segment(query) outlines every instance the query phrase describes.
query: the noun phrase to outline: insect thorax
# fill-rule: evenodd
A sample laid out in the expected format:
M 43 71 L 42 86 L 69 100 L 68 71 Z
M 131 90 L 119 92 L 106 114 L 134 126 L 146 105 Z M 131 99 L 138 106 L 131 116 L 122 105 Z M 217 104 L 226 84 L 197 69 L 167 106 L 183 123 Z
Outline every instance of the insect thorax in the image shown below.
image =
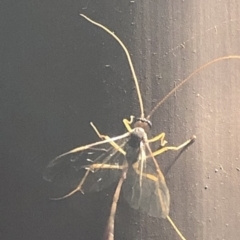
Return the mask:
M 146 138 L 146 133 L 143 128 L 139 127 L 134 127 L 132 131 L 129 139 L 126 145 L 125 144 L 126 158 L 129 164 L 130 165 L 134 164 L 139 159 L 140 147 L 141 142 L 145 140 Z

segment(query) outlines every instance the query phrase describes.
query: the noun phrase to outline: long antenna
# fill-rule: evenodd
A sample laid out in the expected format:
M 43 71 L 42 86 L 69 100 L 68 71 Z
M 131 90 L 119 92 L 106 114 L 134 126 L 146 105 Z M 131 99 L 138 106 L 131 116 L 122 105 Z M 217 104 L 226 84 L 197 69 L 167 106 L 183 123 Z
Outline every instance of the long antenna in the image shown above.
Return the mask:
M 139 101 L 141 114 L 141 118 L 144 118 L 144 112 L 143 103 L 139 86 L 135 71 L 133 65 L 129 52 L 123 42 L 116 36 L 114 32 L 111 31 L 106 27 L 99 23 L 92 20 L 83 14 L 79 14 L 88 21 L 97 26 L 101 28 L 112 36 L 121 46 L 125 53 L 129 63 L 130 69 L 131 70 L 133 79 L 135 84 L 138 97 Z
M 238 55 L 228 55 L 230 56 L 226 56 L 215 59 L 203 65 L 196 70 L 192 73 L 186 78 L 183 80 L 175 87 L 159 102 L 158 103 L 152 110 L 147 117 L 148 120 L 152 115 L 160 106 L 164 102 L 165 102 L 167 98 L 168 98 L 177 90 L 184 84 L 189 80 L 195 75 L 203 69 L 213 64 L 214 63 L 224 60 L 231 59 L 240 59 L 240 56 Z

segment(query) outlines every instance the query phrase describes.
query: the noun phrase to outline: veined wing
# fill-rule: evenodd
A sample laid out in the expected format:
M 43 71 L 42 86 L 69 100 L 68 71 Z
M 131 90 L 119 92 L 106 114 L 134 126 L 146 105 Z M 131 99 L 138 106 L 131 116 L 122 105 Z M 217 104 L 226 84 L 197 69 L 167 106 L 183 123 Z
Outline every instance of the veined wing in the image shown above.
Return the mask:
M 156 165 L 156 159 L 149 154 L 142 154 L 140 152 L 138 161 L 131 166 L 129 166 L 126 179 L 123 185 L 123 191 L 124 197 L 132 208 L 136 209 L 140 209 L 141 211 L 146 212 L 149 216 L 161 218 L 166 218 L 169 213 L 170 197 L 168 189 L 163 175 L 160 170 Z M 147 160 L 146 159 L 141 159 L 141 156 L 145 156 L 149 156 Z M 145 148 L 140 148 L 140 151 L 145 151 Z M 141 163 L 144 163 L 142 168 Z
M 114 182 L 118 180 L 121 175 L 122 169 L 125 157 L 121 151 L 117 147 L 113 147 L 110 143 L 110 141 L 114 141 L 121 149 L 124 146 L 128 139 L 129 133 L 128 133 L 112 138 L 109 140 L 105 140 L 74 149 L 55 158 L 48 164 L 43 174 L 43 178 L 48 181 L 61 186 L 64 190 L 62 191 L 69 193 L 76 191 L 88 192 L 99 191 L 109 186 Z M 80 183 L 81 187 L 79 188 Z

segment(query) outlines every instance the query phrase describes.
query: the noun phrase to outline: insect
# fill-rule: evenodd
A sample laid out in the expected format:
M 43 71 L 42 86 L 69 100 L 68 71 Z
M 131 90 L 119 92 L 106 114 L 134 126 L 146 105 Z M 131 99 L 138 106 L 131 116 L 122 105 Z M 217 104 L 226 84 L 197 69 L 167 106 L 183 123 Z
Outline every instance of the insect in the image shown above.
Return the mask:
M 76 148 L 60 155 L 51 161 L 48 165 L 44 173 L 44 179 L 51 182 L 62 183 L 60 182 L 69 183 L 72 190 L 64 196 L 56 199 L 63 199 L 68 197 L 79 191 L 83 193 L 85 192 L 100 191 L 109 186 L 114 182 L 118 182 L 114 195 L 109 217 L 104 237 L 104 240 L 114 240 L 114 221 L 118 199 L 122 188 L 124 197 L 132 208 L 141 210 L 150 216 L 167 219 L 177 232 L 181 239 L 185 239 L 172 221 L 169 215 L 170 195 L 163 175 L 155 157 L 169 150 L 176 151 L 182 149 L 192 143 L 196 137 L 194 136 L 179 146 L 166 146 L 165 133 L 162 133 L 150 139 L 147 138 L 147 133 L 150 129 L 152 125 L 149 119 L 159 106 L 173 93 L 199 71 L 213 63 L 221 60 L 233 58 L 240 58 L 239 56 L 229 56 L 216 59 L 202 66 L 194 72 L 177 86 L 159 102 L 146 118 L 144 117 L 143 104 L 137 79 L 130 55 L 127 49 L 121 40 L 112 32 L 104 26 L 90 19 L 84 15 L 80 15 L 85 19 L 109 33 L 121 46 L 126 54 L 135 84 L 140 105 L 141 116 L 138 118 L 130 117 L 130 120 L 124 119 L 123 122 L 128 132 L 118 136 L 110 138 L 109 136 L 100 133 L 92 122 L 91 125 L 101 140 L 97 142 Z M 160 147 L 154 151 L 151 150 L 151 143 L 159 141 Z

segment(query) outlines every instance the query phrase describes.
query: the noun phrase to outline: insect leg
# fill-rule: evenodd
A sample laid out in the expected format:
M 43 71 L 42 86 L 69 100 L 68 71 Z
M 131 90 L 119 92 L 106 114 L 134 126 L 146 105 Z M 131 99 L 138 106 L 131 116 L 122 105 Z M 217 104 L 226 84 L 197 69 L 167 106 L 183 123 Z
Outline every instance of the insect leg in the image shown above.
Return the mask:
M 124 155 L 126 155 L 126 153 L 118 144 L 113 141 L 111 141 L 111 138 L 109 136 L 101 134 L 93 123 L 92 122 L 90 123 L 92 127 L 98 136 L 100 138 L 104 140 L 109 140 L 109 144 L 111 144 L 116 150 L 120 152 Z
M 133 123 L 134 117 L 135 116 L 130 116 L 130 120 L 124 119 L 123 118 L 123 122 L 125 126 L 129 133 L 130 132 L 132 131 L 132 129 L 130 125 Z
M 51 200 L 61 200 L 67 198 L 71 196 L 77 192 L 79 191 L 84 194 L 84 190 L 83 192 L 82 187 L 86 179 L 90 172 L 94 172 L 95 170 L 102 169 L 120 169 L 120 170 L 125 168 L 125 166 L 124 165 L 120 166 L 119 165 L 103 164 L 96 164 L 98 163 L 90 165 L 84 169 L 86 169 L 86 172 L 84 176 L 81 180 L 77 187 L 73 190 L 67 194 L 61 197 L 57 198 L 51 198 Z
M 121 177 L 119 180 L 119 181 L 114 194 L 112 203 L 110 213 L 108 220 L 107 225 L 104 236 L 103 240 L 114 240 L 114 224 L 116 212 L 118 202 L 121 190 L 122 185 L 125 179 L 126 179 L 127 168 L 126 166 L 123 170 Z
M 82 189 L 81 189 L 83 184 L 84 184 L 85 181 L 91 169 L 88 169 L 85 174 L 84 176 L 76 188 L 69 193 L 61 197 L 57 198 L 51 198 L 51 200 L 61 200 L 69 197 L 79 191 L 83 193 Z
M 163 138 L 165 138 L 165 133 L 164 132 L 160 134 L 151 139 L 148 140 L 148 142 L 154 142 L 160 140 L 160 146 L 163 147 L 167 144 L 167 141 Z
M 182 240 L 186 240 L 186 239 L 179 230 L 176 226 L 174 222 L 172 220 L 168 214 L 167 219 L 177 233 Z
M 170 150 L 175 151 L 177 151 L 185 147 L 193 142 L 196 138 L 196 136 L 191 137 L 189 140 L 188 140 L 182 144 L 176 147 L 174 146 L 170 146 L 164 147 L 154 152 L 152 152 L 152 155 L 155 156 L 162 154 L 162 153 Z

